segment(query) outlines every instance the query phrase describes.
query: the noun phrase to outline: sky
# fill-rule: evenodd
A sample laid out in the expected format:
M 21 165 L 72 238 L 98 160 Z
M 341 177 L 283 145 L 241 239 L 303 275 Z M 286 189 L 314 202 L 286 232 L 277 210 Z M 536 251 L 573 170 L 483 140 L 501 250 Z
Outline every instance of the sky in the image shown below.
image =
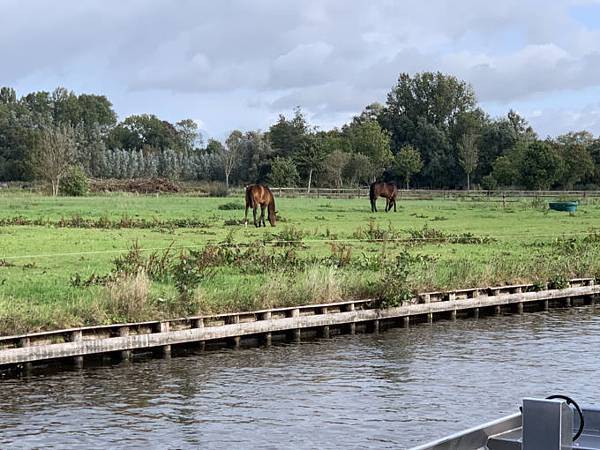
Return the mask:
M 300 106 L 312 123 L 324 129 L 342 125 L 373 101 L 383 102 L 402 72 L 440 71 L 454 75 L 472 84 L 482 108 L 494 118 L 514 109 L 524 116 L 542 137 L 555 136 L 568 131 L 586 129 L 600 136 L 600 0 L 453 0 L 216 0 L 0 0 L 0 85 L 14 87 L 19 95 L 63 86 L 75 92 L 103 94 L 111 100 L 120 120 L 132 114 L 152 113 L 172 122 L 189 117 L 198 123 L 207 137 L 224 138 L 232 129 L 267 129 L 281 113 L 289 116 L 294 107 Z

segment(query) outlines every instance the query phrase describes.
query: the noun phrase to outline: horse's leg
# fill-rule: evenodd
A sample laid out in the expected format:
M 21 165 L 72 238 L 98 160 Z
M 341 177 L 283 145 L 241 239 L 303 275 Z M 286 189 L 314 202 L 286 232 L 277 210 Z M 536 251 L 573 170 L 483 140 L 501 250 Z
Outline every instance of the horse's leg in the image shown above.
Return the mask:
M 396 198 L 393 198 L 393 202 L 394 212 L 396 212 Z
M 249 206 L 250 205 L 246 204 L 245 211 L 245 216 L 244 223 L 247 228 L 248 223 L 248 219 L 247 218 L 248 214 Z
M 266 227 L 265 220 L 265 205 L 261 205 L 261 210 L 260 223 L 262 223 L 262 226 L 265 227 Z
M 254 223 L 255 227 L 259 227 L 259 224 L 257 222 L 257 207 L 255 204 L 253 207 L 253 213 Z
M 376 199 L 377 198 L 371 200 L 372 213 L 373 212 L 377 212 L 376 203 Z
M 388 212 L 390 207 L 390 202 L 389 198 L 386 197 L 386 203 L 385 212 Z

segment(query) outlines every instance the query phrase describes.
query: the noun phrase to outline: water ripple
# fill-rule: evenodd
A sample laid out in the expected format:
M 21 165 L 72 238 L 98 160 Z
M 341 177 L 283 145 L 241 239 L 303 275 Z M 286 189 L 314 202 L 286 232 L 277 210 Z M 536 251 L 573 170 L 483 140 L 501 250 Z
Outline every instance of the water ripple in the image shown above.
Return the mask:
M 451 322 L 388 331 L 379 335 L 346 336 L 294 345 L 239 351 L 226 350 L 167 360 L 153 360 L 0 382 L 0 448 L 194 448 L 258 448 L 262 449 L 334 447 L 361 448 L 404 448 L 516 411 L 522 396 L 542 396 L 558 392 L 567 393 L 584 404 L 597 403 L 595 380 L 600 367 L 593 351 L 600 343 L 600 315 L 588 307 L 542 313 Z

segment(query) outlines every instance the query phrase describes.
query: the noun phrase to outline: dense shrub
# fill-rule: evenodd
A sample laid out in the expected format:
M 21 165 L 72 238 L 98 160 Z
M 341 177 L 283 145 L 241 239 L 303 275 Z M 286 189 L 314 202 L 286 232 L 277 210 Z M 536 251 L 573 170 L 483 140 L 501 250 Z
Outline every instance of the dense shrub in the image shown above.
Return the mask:
M 271 185 L 281 187 L 295 187 L 299 181 L 299 175 L 295 162 L 290 158 L 276 157 L 273 161 L 271 167 L 271 173 L 268 180 Z
M 481 179 L 481 188 L 485 190 L 494 190 L 497 188 L 498 184 L 496 180 L 493 175 L 490 174 L 485 176 Z
M 68 196 L 82 196 L 88 193 L 90 184 L 88 178 L 82 169 L 78 166 L 74 166 L 69 171 L 67 175 L 61 180 L 60 189 L 60 194 Z

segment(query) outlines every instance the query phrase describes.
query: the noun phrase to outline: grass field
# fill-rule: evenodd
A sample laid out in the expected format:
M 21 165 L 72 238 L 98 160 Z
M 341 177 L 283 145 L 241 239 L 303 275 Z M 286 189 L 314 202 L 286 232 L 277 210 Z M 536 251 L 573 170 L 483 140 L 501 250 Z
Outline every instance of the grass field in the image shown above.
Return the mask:
M 417 291 L 521 282 L 556 283 L 573 276 L 600 276 L 600 222 L 600 204 L 591 200 L 581 204 L 576 215 L 548 211 L 545 204 L 530 200 L 510 202 L 505 207 L 496 202 L 436 200 L 399 201 L 397 213 L 370 213 L 368 199 L 284 198 L 276 201 L 280 220 L 275 228 L 243 227 L 243 198 L 198 198 L 182 196 L 148 196 L 120 195 L 71 198 L 6 193 L 0 196 L 0 334 L 130 320 L 155 319 L 168 316 L 239 310 L 372 296 L 385 297 L 398 303 Z

